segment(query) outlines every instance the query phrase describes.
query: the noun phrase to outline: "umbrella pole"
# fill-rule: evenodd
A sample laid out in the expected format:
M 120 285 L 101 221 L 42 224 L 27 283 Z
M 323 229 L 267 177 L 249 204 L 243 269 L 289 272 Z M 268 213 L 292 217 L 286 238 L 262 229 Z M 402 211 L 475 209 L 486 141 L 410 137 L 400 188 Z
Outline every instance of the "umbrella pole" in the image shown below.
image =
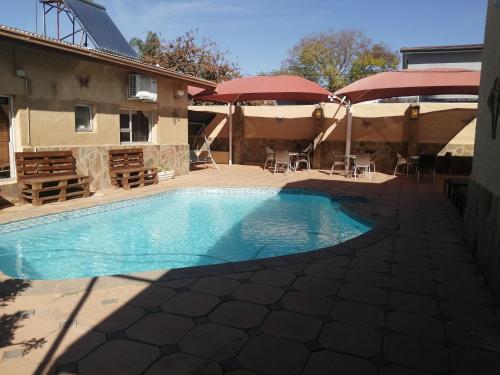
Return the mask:
M 232 128 L 233 130 L 232 117 L 232 110 L 233 104 L 231 101 L 229 104 L 229 159 L 228 163 L 231 167 L 232 163 L 232 159 L 233 139 L 233 134 Z
M 350 155 L 351 153 L 351 148 L 352 128 L 352 114 L 351 103 L 352 102 L 348 101 L 347 106 L 347 111 L 346 116 L 347 116 L 346 137 L 345 155 Z

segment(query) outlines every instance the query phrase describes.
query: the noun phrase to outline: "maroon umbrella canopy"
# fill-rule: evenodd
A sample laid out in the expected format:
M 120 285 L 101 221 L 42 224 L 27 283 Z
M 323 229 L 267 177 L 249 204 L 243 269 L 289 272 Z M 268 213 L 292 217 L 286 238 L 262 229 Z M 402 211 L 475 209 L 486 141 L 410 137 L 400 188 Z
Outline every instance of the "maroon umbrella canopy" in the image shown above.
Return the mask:
M 480 75 L 479 71 L 460 69 L 424 69 L 422 70 L 402 70 L 379 73 L 357 81 L 335 92 L 335 95 L 339 97 L 347 97 L 353 104 L 365 101 L 393 97 L 430 95 L 453 94 L 460 94 L 477 95 L 479 91 Z
M 324 102 L 329 101 L 332 94 L 327 90 L 316 83 L 300 77 L 288 75 L 282 75 L 278 76 L 258 76 L 246 77 L 235 79 L 218 84 L 214 92 L 206 90 L 196 93 L 195 89 L 189 89 L 195 100 L 225 102 L 230 103 L 240 101 L 267 100 L 288 100 L 299 101 Z

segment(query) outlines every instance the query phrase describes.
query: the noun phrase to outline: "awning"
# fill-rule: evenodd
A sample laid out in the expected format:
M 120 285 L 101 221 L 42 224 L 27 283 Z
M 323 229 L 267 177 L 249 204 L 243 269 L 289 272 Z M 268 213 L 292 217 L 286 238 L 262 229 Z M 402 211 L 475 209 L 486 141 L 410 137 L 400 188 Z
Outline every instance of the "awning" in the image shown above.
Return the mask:
M 350 100 L 351 104 L 378 99 L 407 96 L 442 95 L 462 94 L 463 95 L 478 95 L 479 91 L 480 75 L 480 71 L 476 71 L 463 69 L 427 69 L 417 70 L 409 69 L 407 70 L 402 70 L 379 73 L 357 81 L 335 92 L 335 95 L 339 97 L 345 97 Z

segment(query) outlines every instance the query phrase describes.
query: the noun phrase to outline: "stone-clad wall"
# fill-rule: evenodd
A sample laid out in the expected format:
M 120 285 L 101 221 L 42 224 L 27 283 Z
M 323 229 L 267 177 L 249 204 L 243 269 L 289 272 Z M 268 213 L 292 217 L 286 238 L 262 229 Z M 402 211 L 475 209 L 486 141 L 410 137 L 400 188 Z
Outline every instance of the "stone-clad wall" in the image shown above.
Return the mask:
M 102 146 L 58 147 L 38 147 L 36 151 L 48 151 L 71 150 L 77 162 L 77 172 L 83 174 L 88 174 L 90 177 L 92 191 L 111 187 L 109 174 L 108 159 L 108 150 L 122 148 L 142 148 L 144 152 L 144 162 L 146 167 L 157 167 L 161 165 L 165 165 L 170 169 L 174 169 L 177 176 L 189 173 L 189 145 L 157 145 L 123 146 Z
M 469 184 L 467 203 L 464 219 L 463 228 L 463 236 L 466 243 L 480 267 L 488 279 L 492 289 L 500 300 L 500 274 L 499 270 L 500 264 L 500 196 L 496 196 L 492 192 L 473 180 L 471 180 Z

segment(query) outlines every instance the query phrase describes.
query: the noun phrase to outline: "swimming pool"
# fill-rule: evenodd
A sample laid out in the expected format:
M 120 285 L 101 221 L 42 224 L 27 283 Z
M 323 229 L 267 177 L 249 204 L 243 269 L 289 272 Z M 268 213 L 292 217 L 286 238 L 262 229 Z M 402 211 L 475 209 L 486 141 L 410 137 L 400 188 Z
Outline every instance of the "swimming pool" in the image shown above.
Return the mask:
M 320 193 L 304 190 L 285 190 L 265 188 L 191 188 L 174 190 L 148 197 L 140 198 L 59 214 L 0 225 L 0 270 L 9 276 L 27 279 L 60 279 L 119 274 L 248 260 L 298 253 L 334 245 L 360 235 L 370 230 L 370 226 L 349 216 L 341 210 L 339 200 Z

